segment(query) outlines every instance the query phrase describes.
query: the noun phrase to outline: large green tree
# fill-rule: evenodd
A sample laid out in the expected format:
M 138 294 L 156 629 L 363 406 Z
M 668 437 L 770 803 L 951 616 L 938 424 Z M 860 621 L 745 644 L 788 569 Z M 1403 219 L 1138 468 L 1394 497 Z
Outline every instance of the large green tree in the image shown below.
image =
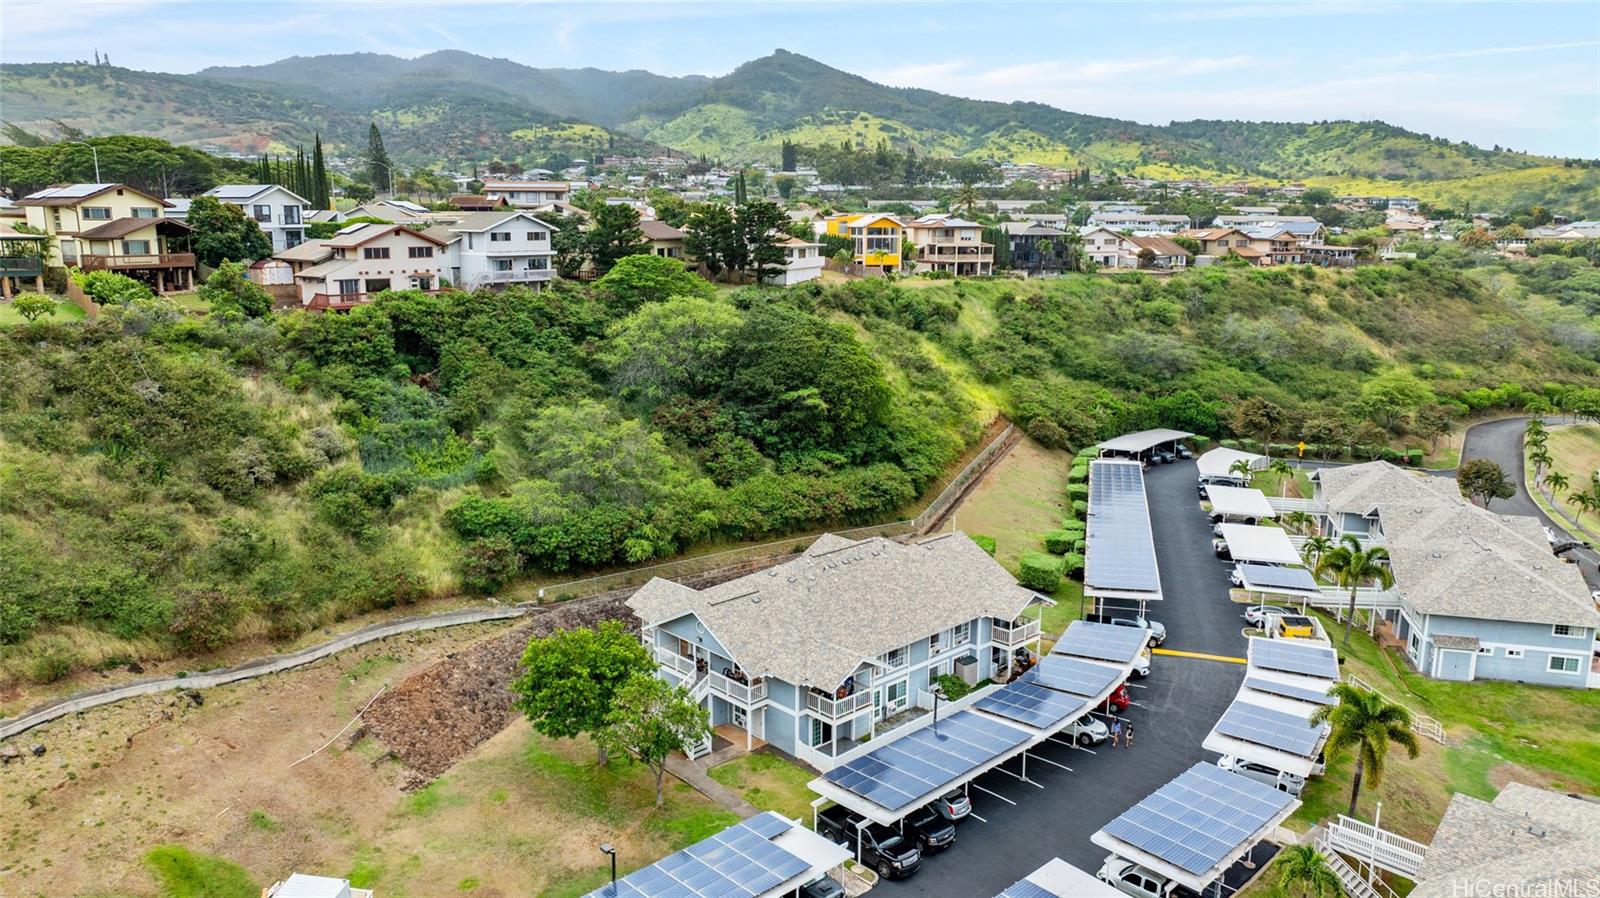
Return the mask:
M 224 260 L 250 262 L 272 255 L 271 240 L 260 227 L 244 213 L 241 207 L 221 201 L 212 196 L 199 196 L 192 201 L 186 222 L 193 231 L 192 240 L 193 248 L 200 262 L 211 267 L 219 266 Z
M 264 318 L 271 310 L 271 298 L 263 288 L 248 279 L 243 263 L 225 260 L 217 268 L 200 286 L 197 293 L 199 299 L 209 304 L 213 314 L 235 314 L 252 318 Z
M 1280 889 L 1292 898 L 1339 898 L 1345 894 L 1342 882 L 1330 865 L 1327 857 L 1313 844 L 1297 844 L 1285 847 L 1274 859 L 1272 869 L 1277 873 L 1277 883 Z
M 597 272 L 603 275 L 611 270 L 621 259 L 633 255 L 647 253 L 650 245 L 639 226 L 639 212 L 631 206 L 616 204 L 601 204 L 594 210 L 586 237 L 588 254 Z
M 368 140 L 365 156 L 368 180 L 375 190 L 384 190 L 399 173 L 393 172 L 392 163 L 386 151 L 382 137 L 377 125 L 374 121 L 369 127 Z
M 1458 467 L 1456 477 L 1461 494 L 1477 501 L 1481 501 L 1484 507 L 1488 508 L 1492 500 L 1512 497 L 1515 493 L 1515 486 L 1507 476 L 1503 468 L 1491 460 L 1483 458 L 1466 460 Z
M 730 207 L 722 203 L 702 203 L 695 207 L 687 219 L 685 225 L 686 236 L 685 243 L 686 252 L 700 263 L 713 278 L 719 277 L 724 271 L 742 269 L 744 264 L 743 253 L 744 247 L 740 237 L 740 228 Z
M 786 238 L 787 216 L 780 207 L 770 201 L 754 200 L 740 205 L 736 211 L 739 238 L 744 248 L 746 272 L 756 284 L 764 283 L 769 275 L 784 264 L 785 256 L 780 241 Z
M 610 308 L 622 313 L 630 313 L 649 303 L 660 302 L 676 296 L 709 297 L 715 294 L 715 289 L 701 277 L 686 270 L 681 260 L 647 254 L 623 256 L 606 274 L 596 281 L 595 288 L 608 299 Z
M 677 393 L 705 396 L 715 384 L 718 366 L 744 319 L 737 309 L 724 301 L 695 297 L 676 297 L 663 302 L 647 303 L 608 330 L 608 340 L 600 354 L 621 394 L 654 405 Z
M 596 737 L 599 765 L 608 762 L 608 741 L 600 737 L 621 687 L 636 675 L 650 677 L 655 664 L 640 641 L 617 621 L 605 621 L 593 628 L 574 628 L 531 640 L 522 655 L 519 675 L 511 685 L 516 708 L 526 714 L 536 731 L 551 738 L 574 738 L 585 733 Z
M 1337 683 L 1329 691 L 1337 704 L 1319 706 L 1309 717 L 1313 725 L 1330 724 L 1328 748 L 1332 756 L 1348 751 L 1356 754 L 1348 813 L 1354 818 L 1364 777 L 1369 777 L 1373 785 L 1381 784 L 1391 743 L 1401 746 L 1411 758 L 1416 758 L 1421 748 L 1412 727 L 1411 713 L 1403 706 L 1392 703 L 1376 692 L 1346 683 Z
M 654 777 L 656 807 L 664 803 L 663 785 L 667 759 L 672 752 L 681 751 L 709 737 L 711 731 L 709 711 L 695 702 L 685 687 L 673 684 L 648 673 L 635 673 L 617 692 L 606 716 L 606 724 L 599 734 L 601 744 L 610 750 L 617 751 L 646 766 Z

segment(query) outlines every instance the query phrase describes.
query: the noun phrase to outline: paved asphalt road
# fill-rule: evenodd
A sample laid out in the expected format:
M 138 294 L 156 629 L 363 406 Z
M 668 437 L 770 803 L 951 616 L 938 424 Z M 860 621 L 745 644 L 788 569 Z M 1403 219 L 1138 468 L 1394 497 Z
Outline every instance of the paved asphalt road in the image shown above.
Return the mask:
M 1465 436 L 1462 459 L 1486 458 L 1501 466 L 1511 478 L 1516 488 L 1515 494 L 1507 499 L 1493 501 L 1491 509 L 1497 512 L 1536 517 L 1559 533 L 1567 533 L 1566 529 L 1543 512 L 1528 494 L 1523 475 L 1523 437 L 1528 419 L 1524 416 L 1481 423 L 1469 428 Z M 1600 587 L 1599 553 L 1588 549 L 1579 549 L 1574 553 L 1580 560 L 1579 566 L 1592 590 Z M 1547 417 L 1546 424 L 1568 423 L 1559 418 Z
M 906 881 L 881 884 L 873 894 L 939 896 L 943 898 L 989 898 L 1057 855 L 1090 873 L 1097 871 L 1106 853 L 1089 841 L 1095 831 L 1199 760 L 1212 763 L 1217 755 L 1201 750 L 1200 743 L 1234 696 L 1245 672 L 1241 664 L 1159 655 L 1153 659 L 1151 676 L 1133 689 L 1136 705 L 1125 714 L 1136 730 L 1133 748 L 1097 747 L 1095 754 L 1053 743 L 1041 749 L 1044 758 L 1073 768 L 1072 773 L 1030 758 L 1026 772 L 1042 789 L 1000 772 L 988 773 L 975 784 L 1018 803 L 1014 806 L 973 788 L 974 813 L 986 820 L 963 821 L 954 847 L 925 861 L 922 869 Z M 1146 476 L 1165 602 L 1149 616 L 1164 623 L 1169 633 L 1164 648 L 1239 657 L 1246 651 L 1240 607 L 1228 599 L 1228 566 L 1211 555 L 1211 528 L 1197 501 L 1193 461 L 1153 467 Z M 1007 766 L 1015 773 L 1019 761 Z

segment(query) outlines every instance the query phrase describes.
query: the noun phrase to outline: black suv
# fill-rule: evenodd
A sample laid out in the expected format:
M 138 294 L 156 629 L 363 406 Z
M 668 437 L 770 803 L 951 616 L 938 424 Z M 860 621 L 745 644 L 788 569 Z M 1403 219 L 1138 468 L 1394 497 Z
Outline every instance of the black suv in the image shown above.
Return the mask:
M 830 877 L 824 874 L 803 885 L 800 889 L 800 898 L 846 898 L 846 892 L 840 884 Z
M 914 841 L 887 827 L 878 824 L 858 825 L 864 818 L 841 806 L 836 805 L 819 812 L 817 820 L 817 831 L 825 837 L 850 849 L 858 849 L 857 859 L 861 863 L 875 870 L 883 879 L 900 879 L 912 875 L 920 866 L 921 854 Z
M 937 853 L 952 845 L 956 836 L 956 826 L 941 815 L 932 805 L 914 811 L 905 818 L 902 830 L 907 836 L 915 839 L 921 851 L 925 855 Z

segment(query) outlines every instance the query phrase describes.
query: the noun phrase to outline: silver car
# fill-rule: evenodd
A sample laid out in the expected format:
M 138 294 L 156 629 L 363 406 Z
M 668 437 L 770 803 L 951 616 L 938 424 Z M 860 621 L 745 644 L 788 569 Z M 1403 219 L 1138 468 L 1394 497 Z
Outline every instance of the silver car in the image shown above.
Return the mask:
M 959 789 L 950 791 L 934 801 L 931 805 L 941 817 L 952 822 L 958 821 L 969 815 L 972 809 L 968 796 Z
M 1109 729 L 1105 723 L 1092 715 L 1085 714 L 1066 728 L 1065 734 L 1080 746 L 1085 746 L 1102 743 L 1109 738 Z

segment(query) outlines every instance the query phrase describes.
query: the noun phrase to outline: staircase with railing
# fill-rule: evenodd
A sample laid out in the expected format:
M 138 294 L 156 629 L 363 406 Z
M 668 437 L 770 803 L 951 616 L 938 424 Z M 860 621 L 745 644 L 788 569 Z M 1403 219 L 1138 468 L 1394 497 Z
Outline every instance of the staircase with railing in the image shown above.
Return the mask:
M 1318 842 L 1318 847 L 1327 859 L 1327 865 L 1338 877 L 1344 888 L 1344 893 L 1347 898 L 1399 898 L 1380 878 L 1374 877 L 1370 881 L 1353 867 L 1334 849 L 1328 844 L 1326 834 Z
M 1446 737 L 1445 732 L 1440 721 L 1427 715 L 1420 714 L 1406 707 L 1412 719 L 1411 729 L 1418 734 L 1430 739 L 1441 745 L 1446 745 Z M 1376 693 L 1387 702 L 1407 707 L 1397 702 L 1394 702 L 1378 690 L 1354 674 L 1346 674 L 1346 680 L 1350 685 Z
M 1426 845 L 1341 814 L 1335 821 L 1324 828 L 1321 841 L 1324 845 L 1368 865 L 1415 880 L 1419 875 L 1428 851 Z

